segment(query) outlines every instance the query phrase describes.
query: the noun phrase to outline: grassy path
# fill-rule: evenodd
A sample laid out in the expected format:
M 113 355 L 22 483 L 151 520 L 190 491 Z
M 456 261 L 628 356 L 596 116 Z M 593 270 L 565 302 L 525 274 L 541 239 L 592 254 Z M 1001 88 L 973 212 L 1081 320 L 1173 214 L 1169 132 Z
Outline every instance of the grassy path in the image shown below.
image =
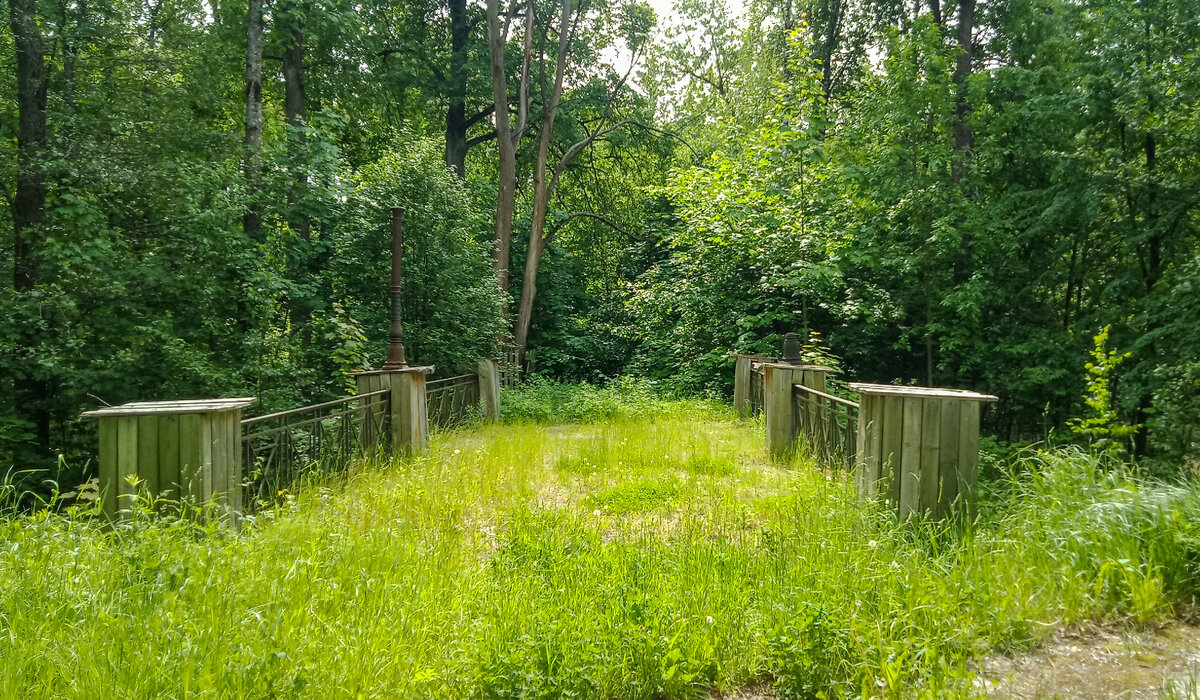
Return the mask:
M 1146 487 L 1099 470 L 1089 459 L 1047 455 L 1031 466 L 1039 474 L 1008 490 L 977 530 L 965 536 L 896 526 L 887 515 L 861 505 L 842 479 L 802 464 L 785 470 L 764 461 L 760 429 L 708 408 L 683 403 L 652 418 L 616 419 L 576 426 L 502 425 L 436 436 L 428 456 L 399 463 L 364 465 L 341 486 L 305 491 L 236 537 L 184 523 L 139 522 L 113 533 L 60 515 L 8 519 L 1 524 L 0 695 L 7 697 L 199 697 L 424 698 L 508 697 L 683 698 L 764 686 L 781 695 L 965 696 L 974 692 L 976 660 L 998 649 L 1024 649 L 1061 626 L 1096 618 L 1148 624 L 1172 616 L 1172 606 L 1195 591 L 1193 528 L 1200 510 L 1194 490 Z

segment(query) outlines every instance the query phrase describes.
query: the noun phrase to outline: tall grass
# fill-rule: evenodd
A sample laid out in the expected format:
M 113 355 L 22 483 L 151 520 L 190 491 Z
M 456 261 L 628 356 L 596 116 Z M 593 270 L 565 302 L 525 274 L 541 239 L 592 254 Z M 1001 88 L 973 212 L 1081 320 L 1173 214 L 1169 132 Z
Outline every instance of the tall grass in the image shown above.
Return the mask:
M 1194 596 L 1200 576 L 1200 499 L 1195 489 L 1142 483 L 1079 452 L 1032 454 L 986 520 L 967 533 L 897 525 L 889 515 L 859 501 L 845 478 L 801 464 L 782 469 L 766 462 L 758 427 L 689 405 L 565 426 L 525 422 L 436 435 L 427 456 L 361 465 L 341 485 L 305 490 L 234 535 L 188 522 L 141 516 L 111 529 L 85 516 L 49 511 L 0 521 L 0 693 L 5 697 L 694 698 L 747 685 L 770 684 L 781 697 L 960 695 L 971 692 L 973 660 L 991 650 L 1029 647 L 1061 625 L 1102 617 L 1145 625 L 1172 615 L 1172 605 Z

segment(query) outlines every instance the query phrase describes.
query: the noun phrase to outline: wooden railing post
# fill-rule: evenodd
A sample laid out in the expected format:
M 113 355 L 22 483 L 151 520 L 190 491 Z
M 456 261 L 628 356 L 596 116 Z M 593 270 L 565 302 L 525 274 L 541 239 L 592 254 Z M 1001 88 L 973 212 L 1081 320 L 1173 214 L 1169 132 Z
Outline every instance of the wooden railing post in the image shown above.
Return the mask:
M 973 517 L 977 483 L 980 412 L 982 403 L 998 400 L 995 396 L 960 390 L 853 383 L 849 386 L 861 392 L 856 477 L 862 498 L 881 498 L 904 519 L 916 516 L 940 519 L 958 511 Z
M 500 358 L 486 358 L 478 360 L 477 367 L 477 372 L 479 379 L 479 395 L 484 419 L 488 421 L 497 421 L 500 416 Z
M 808 401 L 799 402 L 799 407 L 793 399 L 793 385 L 798 384 L 824 392 L 826 388 L 826 375 L 832 370 L 827 367 L 812 365 L 794 365 L 783 363 L 764 363 L 764 418 L 766 426 L 768 452 L 774 459 L 787 459 L 795 449 L 795 436 L 799 430 L 811 431 L 818 417 L 817 409 Z
M 220 506 L 221 523 L 236 528 L 242 508 L 242 470 L 241 415 L 243 408 L 255 402 L 254 398 L 137 402 L 85 412 L 82 417 L 98 419 L 99 425 L 99 484 L 104 514 L 113 519 L 128 511 L 134 492 L 129 477 L 136 477 L 147 495 L 203 505 L 211 503 Z
M 388 388 L 391 392 L 389 399 L 390 414 L 389 419 L 393 450 L 404 454 L 412 454 L 424 450 L 428 442 L 428 419 L 426 405 L 426 377 L 434 372 L 433 366 L 409 367 L 355 373 L 359 394 Z
M 735 410 L 740 417 L 748 417 L 750 413 L 750 389 L 752 365 L 752 356 L 739 354 L 735 355 L 733 403 Z

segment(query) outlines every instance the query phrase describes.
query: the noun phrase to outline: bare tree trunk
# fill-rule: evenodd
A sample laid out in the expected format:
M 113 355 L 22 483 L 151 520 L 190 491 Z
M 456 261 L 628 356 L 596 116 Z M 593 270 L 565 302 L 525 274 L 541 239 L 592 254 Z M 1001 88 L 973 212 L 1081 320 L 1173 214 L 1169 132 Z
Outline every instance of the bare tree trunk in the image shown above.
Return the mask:
M 304 81 L 304 41 L 302 19 L 293 16 L 288 46 L 283 50 L 283 73 L 285 88 L 285 120 L 292 133 L 288 136 L 293 163 L 303 157 L 306 136 L 303 130 L 306 121 L 307 103 Z M 290 199 L 293 204 L 302 197 L 307 184 L 307 177 L 303 167 L 293 166 L 294 189 Z M 307 216 L 302 215 L 293 215 L 294 222 L 302 238 L 307 240 L 309 236 Z
M 512 138 L 509 116 L 509 101 L 504 62 L 506 33 L 502 31 L 499 20 L 499 0 L 487 0 L 487 15 L 490 61 L 495 108 L 494 117 L 496 126 L 499 157 L 498 190 L 493 261 L 500 287 L 507 293 L 508 287 L 508 271 L 515 200 L 516 177 L 515 166 L 515 147 Z
M 509 117 L 509 101 L 504 56 L 508 33 L 507 24 L 502 29 L 499 18 L 499 0 L 487 0 L 487 17 L 491 74 L 493 87 L 494 110 L 499 156 L 498 191 L 493 260 L 499 285 L 504 292 L 508 291 L 508 275 L 513 219 L 515 207 L 516 173 L 516 149 L 523 134 L 528 106 L 528 85 L 532 54 L 532 43 L 534 14 L 532 1 L 526 8 L 525 35 L 525 48 L 518 101 L 518 124 L 513 130 Z
M 573 34 L 571 23 L 571 0 L 562 0 L 558 37 L 559 43 L 554 82 L 550 97 L 544 108 L 534 175 L 534 202 L 525 269 L 514 339 L 519 358 L 523 358 L 528 339 L 536 290 L 536 278 L 541 256 L 548 239 L 545 235 L 545 226 L 550 196 L 557 177 L 552 181 L 548 179 L 548 163 L 553 135 L 553 129 L 561 99 L 566 62 Z
M 967 174 L 974 139 L 972 130 L 967 122 L 971 111 L 967 93 L 967 83 L 972 71 L 974 17 L 976 0 L 959 0 L 957 32 L 957 41 L 961 50 L 957 57 L 952 79 L 956 92 L 953 132 L 954 136 L 954 156 L 952 162 L 952 182 L 959 186 Z
M 37 0 L 9 0 L 10 20 L 16 56 L 18 126 L 17 142 L 18 160 L 15 195 L 11 207 L 14 228 L 13 239 L 13 285 L 18 297 L 33 291 L 40 281 L 41 265 L 39 246 L 42 226 L 45 220 L 46 180 L 42 162 L 45 152 L 47 136 L 46 127 L 47 79 L 43 42 L 36 16 Z M 28 365 L 22 376 L 14 380 L 14 413 L 17 418 L 30 424 L 33 429 L 33 454 L 25 454 L 19 449 L 13 449 L 13 463 L 19 467 L 39 467 L 49 454 L 50 432 L 50 382 L 36 376 L 36 368 Z M 28 350 L 37 340 L 29 329 L 18 328 L 18 346 Z
M 246 52 L 245 95 L 246 108 L 244 142 L 246 149 L 244 168 L 244 176 L 248 193 L 257 192 L 261 169 L 261 154 L 263 123 L 262 82 L 263 38 L 263 17 L 262 0 L 249 0 Z M 260 240 L 262 211 L 260 202 L 253 198 L 243 219 L 243 230 L 249 240 L 256 241 Z
M 967 201 L 971 200 L 972 196 L 967 179 L 969 174 L 974 142 L 973 132 L 968 122 L 971 111 L 968 93 L 968 82 L 972 72 L 974 16 L 976 0 L 959 0 L 957 31 L 957 40 L 960 50 L 952 76 L 952 81 L 955 88 L 955 114 L 953 124 L 954 150 L 951 162 L 951 182 L 954 187 L 963 190 L 962 194 Z M 958 251 L 952 265 L 952 282 L 957 285 L 966 281 L 971 265 L 972 238 L 962 229 Z M 958 223 L 961 230 L 965 220 L 960 215 Z
M 447 166 L 453 170 L 460 179 L 465 177 L 465 159 L 467 151 L 467 136 L 468 124 L 466 114 L 467 73 L 466 71 L 469 30 L 466 7 L 466 0 L 448 0 L 451 40 L 451 50 L 449 77 L 449 103 L 446 119 L 445 146 L 445 158 Z

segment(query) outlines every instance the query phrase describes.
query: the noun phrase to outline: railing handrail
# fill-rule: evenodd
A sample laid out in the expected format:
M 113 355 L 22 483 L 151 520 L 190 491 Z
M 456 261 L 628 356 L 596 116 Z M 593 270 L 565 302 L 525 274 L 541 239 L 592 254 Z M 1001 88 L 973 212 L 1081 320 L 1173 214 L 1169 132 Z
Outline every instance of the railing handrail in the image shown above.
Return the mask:
M 434 380 L 426 381 L 427 390 L 451 383 L 456 382 L 462 382 L 467 379 L 476 379 L 478 375 L 472 374 L 465 374 Z
M 241 425 L 245 427 L 270 420 L 277 419 L 349 403 L 357 400 L 390 394 L 389 388 L 377 391 L 353 395 L 326 402 L 245 419 L 241 420 Z
M 860 408 L 859 404 L 849 400 L 826 393 L 798 383 L 793 383 L 793 389 L 800 389 L 804 391 L 846 406 L 850 408 L 856 409 Z

